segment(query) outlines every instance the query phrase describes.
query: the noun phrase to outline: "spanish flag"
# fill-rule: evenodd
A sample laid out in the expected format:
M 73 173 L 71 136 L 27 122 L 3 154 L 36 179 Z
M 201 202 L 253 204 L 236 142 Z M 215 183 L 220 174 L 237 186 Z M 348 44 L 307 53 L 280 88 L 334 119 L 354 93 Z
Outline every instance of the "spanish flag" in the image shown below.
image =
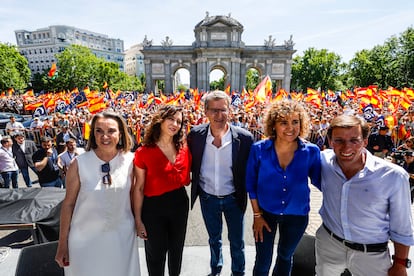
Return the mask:
M 226 87 L 224 92 L 228 95 L 230 95 L 230 84 L 228 84 L 227 87 Z
M 55 74 L 57 69 L 56 64 L 57 63 L 53 63 L 48 73 L 49 78 L 50 77 L 53 77 Z

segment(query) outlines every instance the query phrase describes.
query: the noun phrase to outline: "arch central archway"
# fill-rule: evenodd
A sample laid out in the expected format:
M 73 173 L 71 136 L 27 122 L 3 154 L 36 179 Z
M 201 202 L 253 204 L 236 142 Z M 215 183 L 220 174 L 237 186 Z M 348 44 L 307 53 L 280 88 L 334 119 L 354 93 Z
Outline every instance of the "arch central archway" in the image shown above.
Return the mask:
M 146 92 L 154 91 L 155 80 L 164 80 L 165 86 L 165 93 L 170 93 L 175 90 L 174 81 L 175 72 L 181 68 L 188 70 L 190 77 L 189 87 L 197 88 L 201 91 L 208 91 L 210 84 L 210 72 L 216 69 L 225 72 L 225 86 L 230 85 L 232 91 L 240 91 L 246 85 L 246 71 L 250 68 L 256 68 L 263 76 L 268 75 L 273 81 L 277 81 L 281 87 L 290 92 L 291 71 L 292 55 L 296 52 L 293 48 L 294 43 L 291 38 L 282 45 L 276 45 L 271 36 L 265 42 L 263 46 L 246 46 L 241 38 L 244 27 L 236 20 L 230 16 L 211 16 L 207 13 L 206 17 L 195 26 L 194 31 L 196 41 L 190 46 L 174 46 L 172 41 L 168 36 L 159 47 L 144 39 L 142 52 L 144 57 L 146 80 Z

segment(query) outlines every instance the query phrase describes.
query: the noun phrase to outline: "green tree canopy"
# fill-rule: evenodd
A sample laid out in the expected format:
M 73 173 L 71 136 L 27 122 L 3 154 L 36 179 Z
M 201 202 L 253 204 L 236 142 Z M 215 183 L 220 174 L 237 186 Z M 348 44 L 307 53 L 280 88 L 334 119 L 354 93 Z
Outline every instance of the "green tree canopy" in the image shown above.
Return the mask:
M 297 56 L 293 59 L 292 70 L 292 75 L 291 88 L 296 87 L 295 90 L 301 91 L 306 91 L 307 87 L 318 88 L 322 90 L 328 90 L 326 89 L 336 90 L 341 89 L 340 75 L 345 66 L 341 61 L 341 57 L 338 55 L 325 49 L 318 50 L 312 47 L 304 51 L 304 57 Z
M 260 78 L 258 70 L 254 68 L 250 68 L 246 73 L 246 87 L 245 87 L 247 91 L 251 90 L 252 91 L 256 88 L 260 81 Z
M 118 63 L 112 62 L 108 62 L 101 58 L 96 57 L 91 51 L 91 50 L 83 46 L 75 45 L 71 45 L 62 52 L 56 55 L 57 59 L 58 77 L 52 79 L 48 77 L 46 71 L 41 78 L 45 87 L 43 89 L 50 91 L 60 91 L 77 87 L 82 88 L 87 86 L 94 90 L 101 90 L 104 83 L 106 82 L 112 90 L 135 90 L 141 92 L 145 89 L 139 78 L 129 76 L 125 73 L 120 71 Z
M 26 88 L 30 80 L 31 73 L 28 64 L 27 60 L 20 54 L 15 46 L 0 43 L 0 90 L 6 90 L 9 88 L 13 88 L 16 90 L 22 90 Z
M 349 63 L 349 69 L 347 81 L 348 86 L 366 86 L 371 84 L 375 84 L 382 88 L 387 88 L 391 86 L 399 88 L 408 87 L 413 87 L 414 83 L 414 30 L 411 26 L 399 36 L 401 37 L 393 36 L 382 45 L 377 45 L 369 50 L 365 49 L 357 52 L 353 58 Z

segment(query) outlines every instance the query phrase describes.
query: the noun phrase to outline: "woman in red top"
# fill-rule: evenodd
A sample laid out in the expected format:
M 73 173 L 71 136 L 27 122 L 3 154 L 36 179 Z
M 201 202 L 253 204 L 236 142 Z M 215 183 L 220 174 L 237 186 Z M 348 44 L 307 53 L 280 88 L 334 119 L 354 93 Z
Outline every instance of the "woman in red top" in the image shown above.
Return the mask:
M 150 276 L 164 275 L 166 255 L 168 252 L 168 263 L 169 275 L 180 275 L 182 255 L 184 245 L 189 207 L 189 200 L 184 186 L 190 184 L 190 172 L 191 156 L 185 143 L 184 134 L 185 128 L 182 108 L 170 105 L 162 106 L 154 116 L 150 124 L 146 129 L 142 147 L 138 148 L 135 153 L 134 164 L 134 172 L 136 179 L 133 201 L 136 227 L 138 236 L 145 240 L 145 249 L 148 272 Z

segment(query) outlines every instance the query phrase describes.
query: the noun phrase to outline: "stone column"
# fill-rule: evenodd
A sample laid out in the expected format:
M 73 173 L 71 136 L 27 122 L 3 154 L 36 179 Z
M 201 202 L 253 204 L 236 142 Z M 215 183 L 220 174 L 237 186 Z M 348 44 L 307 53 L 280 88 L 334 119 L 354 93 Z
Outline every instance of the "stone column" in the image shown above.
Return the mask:
M 208 91 L 209 89 L 209 87 L 207 81 L 208 77 L 207 66 L 207 58 L 203 57 L 197 59 L 197 75 L 198 81 L 197 85 L 199 90 Z
M 285 89 L 285 91 L 290 92 L 291 80 L 291 73 L 292 59 L 287 59 L 285 65 L 284 80 L 282 84 L 283 89 Z
M 240 94 L 242 90 L 246 85 L 246 71 L 247 73 L 246 66 L 246 62 L 245 60 L 241 60 L 240 69 L 240 75 L 239 90 Z
M 171 74 L 171 64 L 169 59 L 165 59 L 164 62 L 164 72 L 165 90 L 167 90 L 162 92 L 165 93 L 169 93 L 167 94 L 174 92 L 173 89 L 172 80 L 173 76 Z
M 241 59 L 237 57 L 238 58 L 235 57 L 231 58 L 231 89 L 232 91 L 237 90 L 240 92 L 241 91 L 240 82 L 241 75 L 240 68 Z
M 155 87 L 153 86 L 152 73 L 151 60 L 145 59 L 144 61 L 145 71 L 146 81 L 146 85 L 145 92 L 148 93 L 149 93 L 154 90 Z
M 265 71 L 265 75 L 267 75 L 271 76 L 272 70 L 272 62 L 273 64 L 272 60 L 268 59 L 266 60 Z
M 198 88 L 197 79 L 197 64 L 196 60 L 192 59 L 191 61 L 190 74 L 190 88 L 194 88 L 192 89 Z

